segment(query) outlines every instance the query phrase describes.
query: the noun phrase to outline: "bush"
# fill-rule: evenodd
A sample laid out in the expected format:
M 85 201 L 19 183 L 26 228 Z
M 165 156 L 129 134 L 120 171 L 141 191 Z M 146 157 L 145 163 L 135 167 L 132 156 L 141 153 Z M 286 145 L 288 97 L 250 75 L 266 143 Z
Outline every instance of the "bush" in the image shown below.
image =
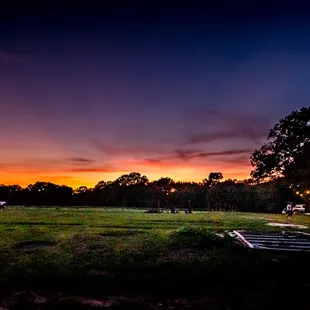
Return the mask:
M 223 239 L 221 238 L 211 231 L 202 227 L 195 227 L 187 225 L 176 230 L 171 236 L 171 240 L 173 245 L 186 246 L 198 248 L 215 248 L 223 246 Z

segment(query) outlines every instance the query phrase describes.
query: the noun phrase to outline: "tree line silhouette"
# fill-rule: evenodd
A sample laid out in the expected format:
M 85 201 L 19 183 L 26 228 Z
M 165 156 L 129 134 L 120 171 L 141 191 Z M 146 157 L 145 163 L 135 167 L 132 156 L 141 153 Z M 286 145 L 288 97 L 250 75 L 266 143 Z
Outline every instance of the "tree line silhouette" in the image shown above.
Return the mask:
M 294 191 L 281 181 L 272 181 L 260 184 L 253 184 L 253 180 L 229 180 L 221 181 L 222 173 L 210 173 L 209 177 L 201 182 L 177 182 L 167 177 L 150 182 L 146 176 L 139 173 L 135 172 L 121 176 L 114 181 L 101 181 L 91 189 L 83 186 L 76 189 L 66 186 L 61 186 L 47 182 L 37 182 L 24 188 L 17 185 L 0 185 L 0 199 L 7 201 L 7 205 L 42 206 L 83 206 L 137 208 L 169 208 L 174 207 L 187 209 L 264 212 L 280 212 L 288 201 L 302 200 Z

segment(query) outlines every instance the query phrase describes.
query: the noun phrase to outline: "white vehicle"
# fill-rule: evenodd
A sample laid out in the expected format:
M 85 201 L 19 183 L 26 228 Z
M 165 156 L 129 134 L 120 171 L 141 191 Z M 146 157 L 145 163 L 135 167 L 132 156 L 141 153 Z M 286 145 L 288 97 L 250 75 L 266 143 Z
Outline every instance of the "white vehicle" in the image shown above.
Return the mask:
M 6 205 L 6 202 L 4 201 L 0 201 L 0 212 L 2 209 L 3 211 Z
M 305 204 L 297 204 L 299 205 L 295 205 L 293 208 L 293 211 L 296 212 L 305 212 Z

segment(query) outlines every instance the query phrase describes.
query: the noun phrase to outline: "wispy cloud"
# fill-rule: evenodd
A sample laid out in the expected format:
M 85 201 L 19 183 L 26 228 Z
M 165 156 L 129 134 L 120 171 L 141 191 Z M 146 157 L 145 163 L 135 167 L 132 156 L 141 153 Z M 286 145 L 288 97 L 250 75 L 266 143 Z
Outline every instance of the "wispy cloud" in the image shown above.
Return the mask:
M 255 144 L 260 144 L 262 140 L 267 137 L 269 126 L 269 117 L 265 115 L 253 115 L 232 111 L 223 111 L 212 109 L 200 109 L 191 113 L 190 117 L 198 123 L 200 127 L 199 132 L 191 133 L 187 134 L 184 140 L 185 145 L 204 143 L 209 143 L 221 140 L 225 140 L 238 139 L 247 140 Z
M 221 151 L 211 152 L 203 152 L 194 154 L 189 158 L 198 158 L 216 156 L 220 156 L 235 155 L 244 154 L 248 154 L 253 150 L 249 149 L 234 149 L 230 150 Z
M 254 150 L 250 149 L 230 149 L 232 150 L 227 150 L 210 152 L 194 151 L 196 150 L 190 151 L 192 150 L 176 150 L 173 155 L 167 156 L 158 157 L 150 158 L 146 158 L 145 160 L 151 163 L 159 163 L 162 161 L 174 159 L 189 160 L 197 158 L 202 158 L 218 156 L 227 156 L 232 155 L 249 154 Z
M 71 158 L 66 158 L 66 161 L 77 164 L 91 164 L 95 162 L 95 160 L 87 158 L 79 157 L 69 157 Z
M 90 140 L 91 145 L 96 149 L 108 156 L 113 156 L 114 158 L 125 157 L 132 157 L 143 163 L 155 166 L 156 164 L 161 165 L 165 161 L 185 161 L 211 157 L 220 157 L 219 161 L 223 158 L 232 157 L 236 155 L 244 155 L 249 157 L 250 153 L 256 148 L 267 135 L 269 126 L 269 117 L 262 115 L 249 115 L 244 113 L 233 111 L 222 111 L 218 109 L 197 109 L 188 114 L 186 128 L 187 126 L 187 134 L 180 132 L 181 139 L 175 139 L 184 142 L 179 143 L 179 147 L 172 149 L 158 142 L 153 144 L 149 142 L 141 144 L 139 140 L 134 144 L 127 142 L 116 144 L 107 143 L 104 141 Z M 234 140 L 239 138 L 242 142 L 234 148 L 232 144 L 227 147 L 223 145 L 224 150 L 214 151 L 213 142 Z M 204 143 L 211 143 L 197 148 L 195 146 Z M 217 143 L 217 148 L 222 148 Z
M 244 166 L 248 166 L 250 163 L 250 159 L 248 155 L 239 155 L 235 156 L 231 156 L 227 157 L 215 158 L 215 162 L 216 161 L 220 162 L 224 167 L 226 165 L 224 164 L 239 166 L 239 167 L 243 165 Z
M 107 155 L 135 155 L 143 153 L 144 154 L 152 154 L 167 153 L 167 151 L 162 145 L 148 144 L 146 143 L 133 145 L 135 144 L 127 144 L 121 143 L 118 145 L 114 145 L 106 143 L 96 140 L 90 140 L 90 142 L 93 146 L 96 149 L 106 154 Z
M 173 152 L 177 155 L 175 156 L 178 157 L 181 159 L 185 160 L 190 159 L 192 155 L 198 154 L 202 152 L 201 150 L 185 149 L 178 149 Z
M 64 175 L 53 175 L 45 174 L 47 175 L 41 174 L 36 181 L 51 182 L 56 182 L 58 184 L 63 184 L 65 182 L 69 181 L 69 182 L 74 179 L 76 179 L 72 176 Z
M 230 129 L 212 132 L 194 134 L 185 139 L 185 143 L 187 144 L 191 144 L 202 143 L 209 142 L 207 143 L 214 142 L 220 140 L 237 139 L 235 138 L 246 139 L 258 144 L 260 139 L 264 138 L 266 136 L 262 133 L 253 131 L 251 128 L 243 127 L 245 128 L 240 128 Z
M 104 173 L 119 172 L 119 169 L 114 168 L 98 167 L 91 167 L 89 168 L 73 168 L 65 169 L 65 171 L 68 171 L 78 173 Z
M 87 173 L 114 173 L 122 171 L 118 167 L 110 163 L 106 163 L 105 165 L 94 165 L 92 161 L 74 161 L 73 163 L 77 162 L 78 165 L 67 163 L 65 161 L 53 162 L 48 163 L 47 161 L 41 160 L 43 161 L 34 162 L 28 161 L 22 162 L 18 162 L 4 163 L 0 164 L 0 171 L 8 173 L 17 173 L 31 175 L 37 175 L 42 177 L 42 175 L 49 175 L 51 176 L 55 174 L 59 177 L 59 175 L 68 175 L 73 174 L 75 175 Z
M 133 162 L 129 162 L 128 164 L 129 166 L 138 167 L 149 168 L 158 170 L 167 169 L 177 169 L 183 166 L 185 164 L 175 160 L 160 160 L 149 158 L 144 158 L 146 159 L 138 160 L 137 160 Z M 167 171 L 166 171 L 163 173 L 167 173 Z
M 5 162 L 1 163 L 0 170 L 4 172 L 12 172 L 32 174 L 39 174 L 43 172 L 50 172 L 55 170 L 61 165 L 61 161 L 56 160 L 36 159 L 30 159 L 28 160 L 26 159 L 22 161 L 13 161 Z

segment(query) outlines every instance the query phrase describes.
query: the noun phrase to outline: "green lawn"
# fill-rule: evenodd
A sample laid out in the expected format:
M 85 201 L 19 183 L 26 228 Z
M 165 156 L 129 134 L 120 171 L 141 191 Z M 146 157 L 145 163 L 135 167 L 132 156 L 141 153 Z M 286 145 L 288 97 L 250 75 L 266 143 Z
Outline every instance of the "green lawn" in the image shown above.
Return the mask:
M 180 298 L 192 309 L 203 306 L 218 309 L 225 308 L 247 309 L 265 307 L 272 291 L 279 297 L 278 304 L 284 301 L 280 297 L 288 279 L 294 280 L 294 287 L 304 293 L 308 292 L 310 283 L 306 271 L 310 257 L 307 253 L 274 253 L 248 250 L 235 245 L 229 238 L 220 239 L 211 233 L 215 231 L 221 232 L 236 229 L 271 230 L 280 229 L 266 226 L 267 222 L 288 222 L 285 215 L 276 215 L 245 213 L 203 212 L 192 214 L 147 214 L 141 211 L 128 211 L 105 209 L 8 208 L 0 214 L 0 293 L 5 303 L 5 298 L 12 298 L 13 293 L 22 290 L 30 291 L 50 296 L 61 293 L 66 295 L 102 299 L 118 298 L 113 305 L 118 309 L 129 303 L 124 309 L 144 307 L 143 309 L 154 309 L 155 305 L 161 304 L 162 309 L 172 307 Z M 289 222 L 310 227 L 310 216 L 298 215 Z M 294 304 L 295 309 L 307 302 L 300 297 Z M 74 300 L 70 300 L 75 310 L 82 306 Z M 61 308 L 61 301 L 54 302 L 56 308 Z M 177 310 L 182 307 L 176 303 Z M 91 305 L 84 305 L 86 310 Z M 141 305 L 136 304 L 140 299 Z

